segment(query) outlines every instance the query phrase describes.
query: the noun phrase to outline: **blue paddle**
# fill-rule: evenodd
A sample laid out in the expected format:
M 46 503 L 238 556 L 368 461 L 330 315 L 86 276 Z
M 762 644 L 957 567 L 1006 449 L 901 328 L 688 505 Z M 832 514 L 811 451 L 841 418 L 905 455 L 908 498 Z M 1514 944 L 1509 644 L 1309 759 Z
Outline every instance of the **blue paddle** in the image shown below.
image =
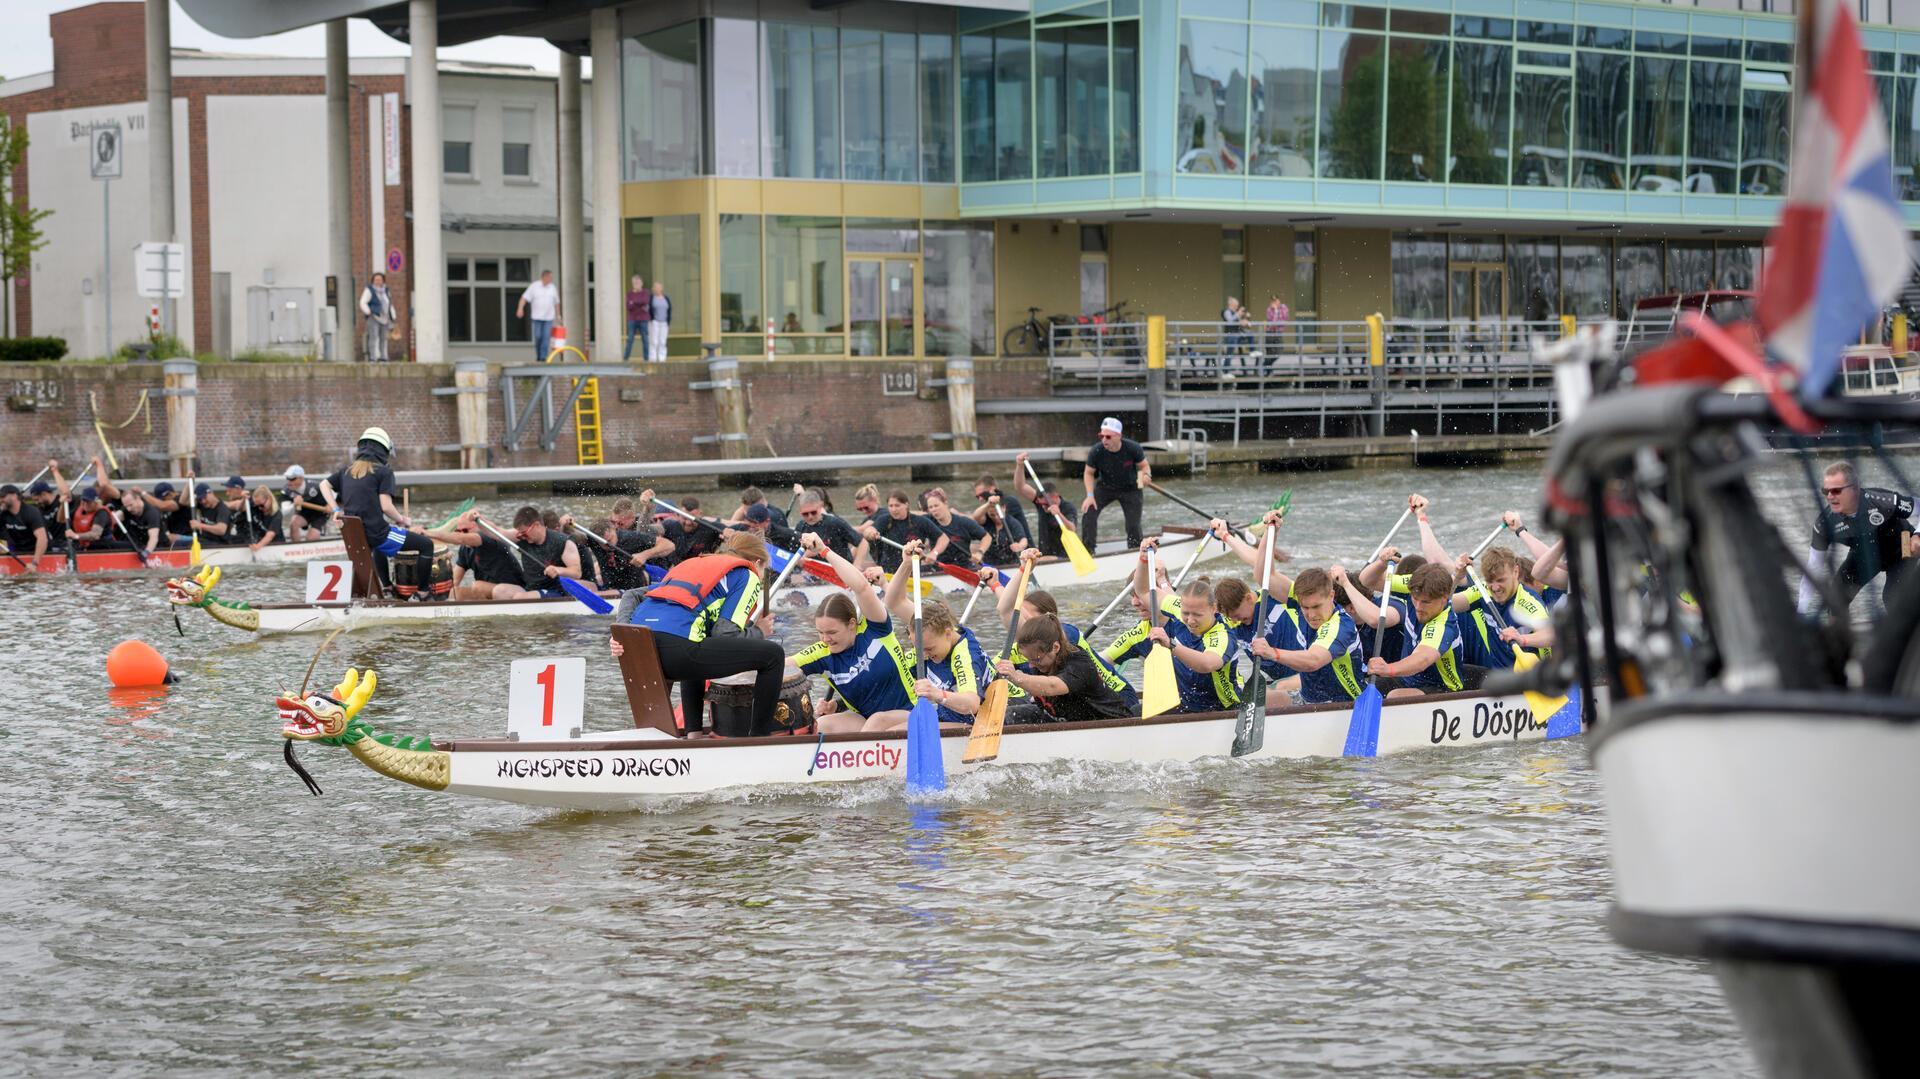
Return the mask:
M 614 610 L 613 605 L 599 595 L 589 586 L 575 578 L 562 575 L 552 578 L 564 590 L 595 614 L 611 614 Z M 527 551 L 482 518 L 476 517 L 476 522 L 485 528 L 510 549 L 516 552 L 544 574 L 545 567 Z
M 908 738 L 905 787 L 909 797 L 945 789 L 944 765 L 936 706 L 930 698 L 918 697 L 909 717 L 907 729 Z M 920 559 L 912 558 L 914 608 L 913 633 L 916 655 L 916 681 L 925 679 L 926 654 L 922 624 L 922 599 L 920 587 Z
M 1378 675 L 1370 676 L 1367 685 L 1355 702 L 1342 756 L 1376 757 L 1383 702 L 1377 686 Z M 1391 581 L 1397 563 L 1390 562 L 1386 565 L 1380 602 L 1377 612 L 1375 656 L 1379 656 L 1383 648 L 1386 628 L 1385 615 L 1388 609 Z

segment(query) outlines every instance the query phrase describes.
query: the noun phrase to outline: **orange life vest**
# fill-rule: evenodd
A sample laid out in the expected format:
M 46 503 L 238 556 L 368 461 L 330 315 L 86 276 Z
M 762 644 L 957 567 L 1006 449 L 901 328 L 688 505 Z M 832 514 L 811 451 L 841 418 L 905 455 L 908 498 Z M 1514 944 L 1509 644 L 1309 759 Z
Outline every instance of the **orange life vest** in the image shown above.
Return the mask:
M 83 536 L 92 528 L 96 517 L 102 511 L 98 509 L 91 511 L 85 510 L 76 505 L 71 509 L 71 520 L 70 527 L 74 532 Z M 93 540 L 84 538 L 76 541 L 83 546 L 90 544 Z
M 678 604 L 695 611 L 699 611 L 727 574 L 738 568 L 751 567 L 752 563 L 736 557 L 724 555 L 707 555 L 693 558 L 679 564 L 661 581 L 653 585 L 646 595 L 648 599 L 658 599 Z

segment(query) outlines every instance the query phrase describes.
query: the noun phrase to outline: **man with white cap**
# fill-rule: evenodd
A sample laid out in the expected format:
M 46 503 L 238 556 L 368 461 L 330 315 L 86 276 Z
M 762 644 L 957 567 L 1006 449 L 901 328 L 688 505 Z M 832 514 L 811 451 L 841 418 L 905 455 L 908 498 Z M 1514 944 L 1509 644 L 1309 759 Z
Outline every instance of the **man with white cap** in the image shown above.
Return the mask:
M 1098 520 L 1101 509 L 1117 501 L 1122 507 L 1129 549 L 1138 549 L 1142 540 L 1141 518 L 1143 490 L 1152 480 L 1149 464 L 1143 447 L 1137 442 L 1123 437 L 1121 420 L 1108 416 L 1101 422 L 1099 442 L 1091 448 L 1083 473 L 1086 496 L 1081 507 L 1080 535 L 1087 548 L 1093 551 L 1098 539 Z
M 296 463 L 286 468 L 282 493 L 288 515 L 287 540 L 292 541 L 316 540 L 323 537 L 330 515 L 317 482 L 308 479 L 303 467 Z

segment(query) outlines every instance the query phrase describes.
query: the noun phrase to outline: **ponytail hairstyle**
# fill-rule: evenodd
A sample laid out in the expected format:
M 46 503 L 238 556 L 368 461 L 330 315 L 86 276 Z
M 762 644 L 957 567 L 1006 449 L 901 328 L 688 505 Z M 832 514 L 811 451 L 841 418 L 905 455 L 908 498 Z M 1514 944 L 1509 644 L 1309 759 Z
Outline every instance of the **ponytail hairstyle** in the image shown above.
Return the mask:
M 1058 607 L 1057 602 L 1050 592 L 1040 589 L 1029 589 L 1023 600 L 1042 615 L 1058 617 Z
M 1057 649 L 1063 650 L 1069 646 L 1059 621 L 1053 614 L 1043 614 L 1023 621 L 1016 639 L 1016 644 L 1021 653 L 1031 659 L 1042 653 L 1050 653 Z
M 756 564 L 761 567 L 768 567 L 770 563 L 768 550 L 764 541 L 760 536 L 746 531 L 737 530 L 729 532 L 718 548 L 720 553 L 737 557 Z
M 374 471 L 375 463 L 364 457 L 353 460 L 347 471 L 347 477 L 355 479 L 363 479 Z
M 851 625 L 857 624 L 859 616 L 857 606 L 852 596 L 845 592 L 834 592 L 821 601 L 816 607 L 813 613 L 813 619 L 830 618 Z

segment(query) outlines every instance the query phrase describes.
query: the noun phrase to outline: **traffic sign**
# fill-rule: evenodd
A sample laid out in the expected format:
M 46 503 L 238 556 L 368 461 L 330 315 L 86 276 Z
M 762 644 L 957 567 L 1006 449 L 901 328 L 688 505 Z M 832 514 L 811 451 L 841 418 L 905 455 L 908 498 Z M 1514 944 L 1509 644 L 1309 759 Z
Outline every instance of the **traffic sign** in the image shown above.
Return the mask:
M 178 243 L 150 243 L 138 244 L 136 258 L 136 277 L 138 294 L 143 297 L 156 298 L 179 298 L 183 296 L 186 277 L 186 264 L 183 245 Z
M 389 250 L 386 257 L 386 263 L 387 271 L 391 273 L 398 273 L 404 268 L 405 262 L 404 253 L 396 247 Z
M 120 178 L 122 174 L 123 142 L 121 128 L 117 124 L 93 128 L 90 139 L 89 171 L 92 178 L 103 180 Z

